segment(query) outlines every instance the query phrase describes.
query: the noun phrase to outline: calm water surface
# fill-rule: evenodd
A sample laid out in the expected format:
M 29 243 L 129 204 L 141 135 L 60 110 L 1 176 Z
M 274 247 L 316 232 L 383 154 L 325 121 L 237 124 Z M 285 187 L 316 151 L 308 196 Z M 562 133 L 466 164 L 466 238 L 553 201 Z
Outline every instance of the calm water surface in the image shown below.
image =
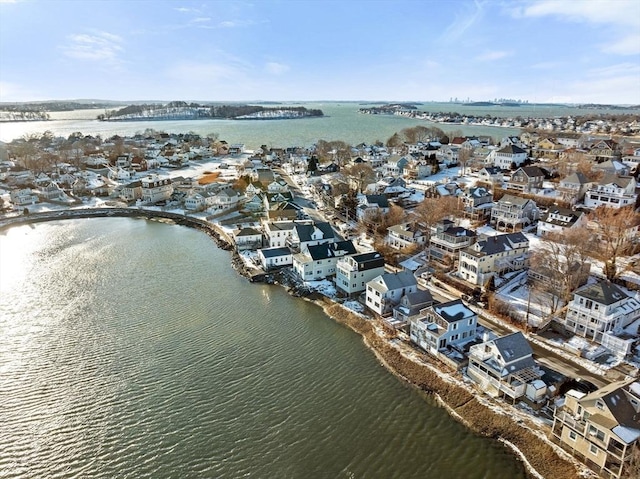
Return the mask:
M 474 436 L 419 393 L 390 375 L 364 346 L 359 336 L 329 320 L 317 306 L 290 297 L 279 287 L 250 284 L 229 267 L 229 254 L 216 248 L 208 236 L 194 230 L 142 220 L 102 218 L 16 227 L 0 235 L 0 478 L 460 478 L 524 478 L 523 467 L 496 442 Z

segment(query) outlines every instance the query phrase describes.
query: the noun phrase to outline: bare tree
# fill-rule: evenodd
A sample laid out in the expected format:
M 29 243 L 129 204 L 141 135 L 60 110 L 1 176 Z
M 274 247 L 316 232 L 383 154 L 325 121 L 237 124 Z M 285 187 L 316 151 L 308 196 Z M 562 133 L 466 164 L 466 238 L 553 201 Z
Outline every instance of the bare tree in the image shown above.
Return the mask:
M 466 173 L 466 166 L 468 162 L 472 157 L 473 155 L 473 150 L 471 149 L 463 148 L 459 150 L 458 155 L 458 162 L 461 166 L 460 170 L 462 176 Z
M 590 219 L 596 224 L 599 241 L 599 251 L 601 259 L 605 262 L 604 273 L 607 279 L 612 280 L 616 279 L 621 271 L 618 265 L 618 259 L 631 251 L 632 245 L 632 228 L 636 227 L 640 222 L 640 215 L 637 214 L 632 206 L 617 209 L 604 206 L 600 206 L 593 211 L 590 215 Z
M 363 187 L 372 182 L 376 179 L 376 174 L 372 167 L 368 164 L 360 163 L 361 164 L 356 164 L 343 168 L 342 172 L 356 183 L 358 188 L 358 192 L 363 193 Z
M 425 236 L 429 239 L 432 227 L 447 217 L 451 217 L 458 216 L 462 211 L 462 207 L 457 197 L 450 196 L 438 197 L 426 198 L 415 208 L 414 212 L 417 216 L 419 221 L 425 228 Z

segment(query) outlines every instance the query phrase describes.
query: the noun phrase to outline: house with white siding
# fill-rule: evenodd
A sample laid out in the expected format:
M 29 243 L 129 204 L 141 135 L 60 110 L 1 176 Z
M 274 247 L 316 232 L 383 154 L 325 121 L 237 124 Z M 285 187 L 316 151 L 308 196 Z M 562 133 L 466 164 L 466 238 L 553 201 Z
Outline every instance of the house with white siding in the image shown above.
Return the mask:
M 419 316 L 413 319 L 410 324 L 410 340 L 426 351 L 437 356 L 439 351 L 452 347 L 457 347 L 476 338 L 477 315 L 464 304 L 461 299 L 451 301 L 430 306 L 423 310 Z
M 371 252 L 348 255 L 339 259 L 336 265 L 336 276 L 335 280 L 336 288 L 348 296 L 365 291 L 367 282 L 380 275 L 385 272 L 385 262 L 383 257 L 379 252 Z
M 411 272 L 407 271 L 402 271 L 395 273 L 384 273 L 371 280 L 366 283 L 366 306 L 372 311 L 381 316 L 391 313 L 394 307 L 398 305 L 401 299 L 405 294 L 417 292 L 417 280 Z
M 352 241 L 340 241 L 313 245 L 309 245 L 304 253 L 298 253 L 293 255 L 293 269 L 301 280 L 306 281 L 316 281 L 326 279 L 336 275 L 336 265 L 340 257 L 348 255 L 356 254 L 357 251 Z
M 592 184 L 585 194 L 584 203 L 586 207 L 595 209 L 600 206 L 604 206 L 614 208 L 620 208 L 631 205 L 635 205 L 637 197 L 636 190 L 637 184 L 634 177 L 619 177 L 613 174 L 609 174 L 597 182 Z

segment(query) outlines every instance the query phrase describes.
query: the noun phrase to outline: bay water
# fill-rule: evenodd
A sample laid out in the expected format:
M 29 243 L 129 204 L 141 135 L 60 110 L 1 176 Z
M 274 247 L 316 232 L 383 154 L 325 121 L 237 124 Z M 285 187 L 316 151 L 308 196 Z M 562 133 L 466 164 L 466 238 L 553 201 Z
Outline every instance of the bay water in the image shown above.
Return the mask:
M 188 228 L 139 219 L 99 218 L 53 222 L 14 227 L 0 234 L 0 478 L 453 478 L 517 479 L 526 477 L 522 466 L 500 443 L 473 435 L 427 397 L 387 372 L 356 334 L 329 319 L 318 306 L 289 296 L 281 287 L 249 283 L 230 267 L 230 254 L 218 249 L 206 234 Z

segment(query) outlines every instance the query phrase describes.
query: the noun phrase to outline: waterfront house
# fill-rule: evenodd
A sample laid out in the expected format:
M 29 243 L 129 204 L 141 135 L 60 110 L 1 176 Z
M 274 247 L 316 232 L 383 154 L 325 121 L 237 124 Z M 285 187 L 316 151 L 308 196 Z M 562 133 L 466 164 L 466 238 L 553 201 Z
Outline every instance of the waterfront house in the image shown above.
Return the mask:
M 408 293 L 412 293 L 417 291 L 417 281 L 414 275 L 408 271 L 403 271 L 395 273 L 384 273 L 371 280 L 366 283 L 366 306 L 372 311 L 380 316 L 384 316 L 391 313 L 393 309 L 400 301 L 403 296 Z
M 336 241 L 336 236 L 332 227 L 328 222 L 306 223 L 295 222 L 291 234 L 287 237 L 286 244 L 294 253 L 306 253 L 309 246 L 328 243 L 332 243 Z
M 393 308 L 393 316 L 384 319 L 385 323 L 393 329 L 398 329 L 409 325 L 411 321 L 420 316 L 422 310 L 434 304 L 433 295 L 427 290 L 418 289 L 414 292 L 406 293 L 400 300 L 399 304 Z
M 18 207 L 23 207 L 29 205 L 35 205 L 38 201 L 38 195 L 29 188 L 23 188 L 25 189 L 12 190 L 10 193 L 10 199 L 13 204 Z
M 410 325 L 410 340 L 426 351 L 436 356 L 442 350 L 453 347 L 459 347 L 463 344 L 475 339 L 477 323 L 477 315 L 464 304 L 461 299 L 430 306 L 421 311 L 420 315 L 412 319 Z
M 336 266 L 338 259 L 346 255 L 356 254 L 357 251 L 352 241 L 338 241 L 340 242 L 324 243 L 306 246 L 306 252 L 298 253 L 293 255 L 293 269 L 297 274 L 299 278 L 305 281 L 316 281 L 326 279 L 336 275 Z
M 262 232 L 250 227 L 246 227 L 234 230 L 233 236 L 237 251 L 251 250 L 255 250 L 263 246 L 263 237 Z
M 268 221 L 264 223 L 264 230 L 268 246 L 271 248 L 286 246 L 287 240 L 293 233 L 295 222 L 291 221 Z
M 150 175 L 141 179 L 142 195 L 142 202 L 146 204 L 154 204 L 158 202 L 168 200 L 173 192 L 172 181 L 169 177 L 162 178 L 154 174 L 155 175 Z
M 407 180 L 412 181 L 422 179 L 427 177 L 431 175 L 433 171 L 433 165 L 425 160 L 420 160 L 412 159 L 404 168 L 403 173 L 403 177 Z
M 531 193 L 538 189 L 541 189 L 545 178 L 545 174 L 543 170 L 535 166 L 529 166 L 525 167 L 521 167 L 512 173 L 510 180 L 507 182 L 506 189 L 513 190 L 525 193 Z
M 492 166 L 485 166 L 479 170 L 477 174 L 480 181 L 492 184 L 495 183 L 501 183 L 503 179 L 502 169 L 498 167 Z
M 64 192 L 55 181 L 50 181 L 41 186 L 39 190 L 40 192 L 40 197 L 44 200 L 60 200 L 65 196 Z
M 585 194 L 584 203 L 586 207 L 594 209 L 600 206 L 604 206 L 614 208 L 620 208 L 631 205 L 635 205 L 637 197 L 636 190 L 637 183 L 634 177 L 619 177 L 614 174 L 608 174 L 599 181 L 592 184 Z
M 535 221 L 539 218 L 539 211 L 536 204 L 533 200 L 523 198 L 507 194 L 502 197 L 498 202 L 494 203 L 491 213 L 491 225 L 501 231 L 509 230 L 514 231 L 520 230 Z
M 561 233 L 564 231 L 574 228 L 579 228 L 586 225 L 586 215 L 582 212 L 556 206 L 550 206 L 547 213 L 543 214 L 539 220 L 537 227 L 537 235 L 540 236 L 551 233 Z
M 631 297 L 616 285 L 605 280 L 584 286 L 573 292 L 572 300 L 568 303 L 565 317 L 555 318 L 564 328 L 567 332 L 579 335 L 602 345 L 615 355 L 622 358 L 631 353 L 632 346 L 637 339 L 638 324 L 630 331 L 629 326 L 640 318 L 640 303 L 636 297 Z
M 366 290 L 366 283 L 376 277 L 384 273 L 385 269 L 385 263 L 384 259 L 380 253 L 374 251 L 372 252 L 362 253 L 346 256 L 339 259 L 336 265 L 336 277 L 335 282 L 337 289 L 349 296 Z
M 620 151 L 619 144 L 613 140 L 610 139 L 606 140 L 601 140 L 597 141 L 589 148 L 588 155 L 589 158 L 599 163 L 609 160 L 620 158 Z
M 471 346 L 469 352 L 467 374 L 484 392 L 492 396 L 501 397 L 509 397 L 513 401 L 525 395 L 527 385 L 541 378 L 543 373 L 534 361 L 531 347 L 525 337 L 520 331 L 508 335 Z
M 475 285 L 484 286 L 490 277 L 510 271 L 519 271 L 528 266 L 529 250 L 529 240 L 520 232 L 515 233 L 498 235 L 480 240 L 460 252 L 457 275 L 466 281 Z
M 532 154 L 535 158 L 553 160 L 557 160 L 561 154 L 566 148 L 565 146 L 549 138 L 545 138 L 537 142 L 532 151 Z
M 426 241 L 426 238 L 422 229 L 418 226 L 416 222 L 408 222 L 392 226 L 387 229 L 387 236 L 386 241 L 389 246 L 395 249 L 400 250 L 413 247 L 420 247 L 424 245 Z
M 262 268 L 266 271 L 292 265 L 292 254 L 288 247 L 280 247 L 278 248 L 266 248 L 258 249 L 258 257 Z
M 619 479 L 626 473 L 634 451 L 640 443 L 640 383 L 635 378 L 622 381 L 615 382 L 588 394 L 571 389 L 554 410 L 554 418 L 552 428 L 553 437 L 566 449 L 603 477 Z

